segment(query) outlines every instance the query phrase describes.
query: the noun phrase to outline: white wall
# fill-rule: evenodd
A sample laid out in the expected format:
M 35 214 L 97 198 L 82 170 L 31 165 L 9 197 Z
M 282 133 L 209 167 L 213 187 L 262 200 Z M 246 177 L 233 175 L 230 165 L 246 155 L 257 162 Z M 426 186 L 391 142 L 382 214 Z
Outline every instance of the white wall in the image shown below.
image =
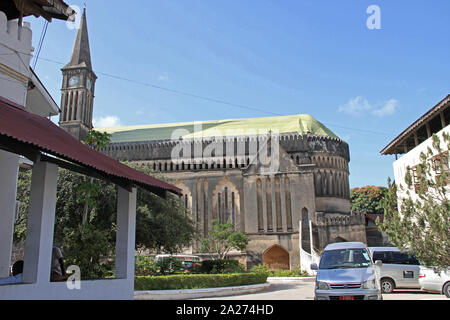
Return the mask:
M 18 20 L 13 20 L 7 21 L 6 15 L 0 11 L 0 96 L 23 106 L 26 104 L 27 86 L 30 75 L 30 71 L 29 67 L 32 56 L 33 47 L 32 46 L 32 33 L 29 23 L 24 22 L 22 27 L 18 27 Z
M 393 163 L 393 166 L 395 181 L 398 188 L 397 194 L 399 198 L 408 196 L 406 194 L 407 186 L 405 182 L 405 177 L 407 170 L 408 165 L 411 168 L 421 162 L 420 155 L 422 152 L 427 153 L 427 148 L 429 147 L 433 150 L 433 154 L 438 154 L 432 147 L 432 139 L 431 137 L 426 140 L 404 155 Z M 445 132 L 450 135 L 450 124 L 436 134 L 441 140 L 441 148 L 448 151 L 447 144 L 443 142 L 442 134 Z M 413 188 L 409 190 L 414 198 L 415 193 Z M 400 186 L 401 186 L 405 189 L 401 190 Z M 449 189 L 449 197 L 450 195 L 450 187 Z

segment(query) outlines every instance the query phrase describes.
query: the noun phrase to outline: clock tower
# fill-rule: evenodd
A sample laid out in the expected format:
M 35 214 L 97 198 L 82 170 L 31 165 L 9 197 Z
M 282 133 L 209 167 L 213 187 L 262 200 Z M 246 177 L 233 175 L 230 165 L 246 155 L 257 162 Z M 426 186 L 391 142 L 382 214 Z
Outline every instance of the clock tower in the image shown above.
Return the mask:
M 84 8 L 73 50 L 70 62 L 61 69 L 63 76 L 61 94 L 61 111 L 59 121 L 59 126 L 68 132 L 78 140 L 83 140 L 93 127 L 92 123 L 93 105 L 96 76 L 92 69 L 87 27 L 86 16 L 86 9 Z

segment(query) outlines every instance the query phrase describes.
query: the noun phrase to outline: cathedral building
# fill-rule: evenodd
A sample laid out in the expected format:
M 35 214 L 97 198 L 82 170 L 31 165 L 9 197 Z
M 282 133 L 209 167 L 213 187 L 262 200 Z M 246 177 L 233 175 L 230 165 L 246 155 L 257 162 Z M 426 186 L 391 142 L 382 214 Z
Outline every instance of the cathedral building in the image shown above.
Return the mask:
M 182 201 L 190 211 L 202 237 L 207 237 L 213 220 L 217 219 L 222 222 L 230 221 L 237 230 L 243 231 L 251 238 L 245 252 L 236 253 L 237 258 L 249 267 L 261 263 L 268 264 L 271 268 L 292 269 L 298 267 L 300 262 L 300 241 L 304 252 L 321 251 L 328 243 L 342 241 L 366 241 L 364 215 L 351 213 L 348 164 L 350 160 L 348 144 L 339 138 L 321 123 L 309 115 L 284 116 L 167 124 L 95 129 L 111 133 L 112 143 L 102 151 L 109 156 L 122 161 L 137 162 L 161 173 L 183 191 Z M 191 252 L 195 253 L 199 246 L 194 244 Z M 299 240 L 300 229 L 302 236 Z
M 301 252 L 320 252 L 328 243 L 340 241 L 366 241 L 364 215 L 352 213 L 350 207 L 349 173 L 348 164 L 350 160 L 348 144 L 310 115 L 300 115 L 161 124 L 95 129 L 111 133 L 112 143 L 101 152 L 120 161 L 138 162 L 162 174 L 175 185 L 184 191 L 181 200 L 191 213 L 201 237 L 207 237 L 214 219 L 231 222 L 236 230 L 245 232 L 251 238 L 245 252 L 235 252 L 234 256 L 249 267 L 263 262 L 272 268 L 289 269 L 297 268 L 300 264 Z M 62 70 L 63 76 L 61 104 L 60 126 L 81 141 L 92 128 L 93 105 L 96 76 L 92 68 L 85 10 L 84 10 L 70 61 Z M 198 254 L 199 243 L 194 243 L 190 251 Z

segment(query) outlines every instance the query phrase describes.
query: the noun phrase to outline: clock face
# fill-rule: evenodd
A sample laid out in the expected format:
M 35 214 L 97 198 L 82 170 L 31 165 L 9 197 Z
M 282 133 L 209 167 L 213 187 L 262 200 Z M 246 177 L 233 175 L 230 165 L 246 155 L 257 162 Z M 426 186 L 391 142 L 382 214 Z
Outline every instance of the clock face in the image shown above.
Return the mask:
M 78 76 L 74 76 L 70 78 L 69 81 L 69 86 L 73 86 L 78 84 L 79 80 Z
M 91 90 L 92 86 L 92 83 L 90 79 L 87 79 L 86 86 L 88 90 Z

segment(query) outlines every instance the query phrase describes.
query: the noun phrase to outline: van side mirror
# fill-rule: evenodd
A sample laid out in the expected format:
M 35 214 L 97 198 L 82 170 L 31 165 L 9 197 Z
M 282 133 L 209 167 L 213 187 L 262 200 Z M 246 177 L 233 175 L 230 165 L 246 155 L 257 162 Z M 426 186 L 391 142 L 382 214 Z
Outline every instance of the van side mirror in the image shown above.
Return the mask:
M 382 261 L 381 260 L 377 260 L 376 259 L 375 264 L 377 267 L 381 267 L 382 265 Z
M 318 270 L 318 265 L 315 263 L 313 263 L 310 265 L 310 269 L 313 270 Z

